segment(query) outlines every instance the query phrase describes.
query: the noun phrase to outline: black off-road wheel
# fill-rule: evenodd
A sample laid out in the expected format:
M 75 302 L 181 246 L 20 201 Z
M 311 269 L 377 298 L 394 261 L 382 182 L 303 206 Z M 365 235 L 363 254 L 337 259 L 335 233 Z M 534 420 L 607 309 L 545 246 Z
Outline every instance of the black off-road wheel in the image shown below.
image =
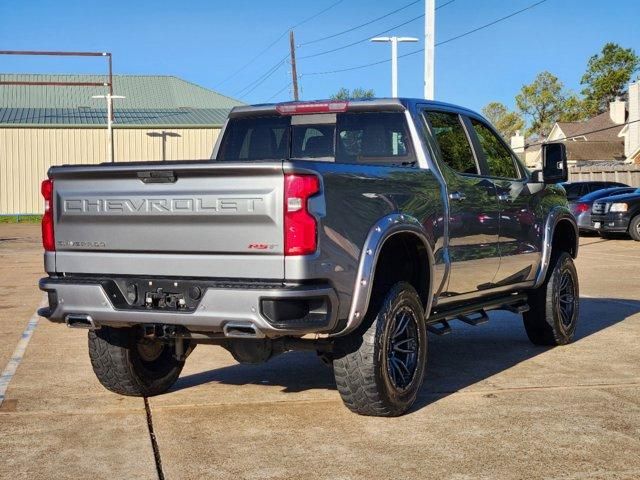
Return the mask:
M 523 314 L 524 324 L 528 337 L 535 345 L 554 346 L 568 344 L 573 340 L 579 314 L 579 286 L 577 273 L 571 255 L 566 252 L 552 255 L 552 261 L 545 281 L 539 288 L 529 293 L 529 302 L 530 310 Z
M 122 395 L 144 397 L 149 397 L 166 392 L 175 382 L 178 378 L 184 365 L 184 361 L 178 361 L 174 356 L 174 349 L 173 345 L 154 339 L 145 338 L 139 328 L 119 328 L 103 327 L 94 331 L 90 331 L 88 337 L 89 353 L 93 369 L 100 383 L 109 390 Z
M 636 241 L 640 241 L 640 214 L 632 218 L 629 225 L 629 229 L 628 232 L 632 239 Z
M 412 406 L 422 385 L 426 369 L 427 357 L 427 335 L 423 307 L 419 297 L 414 288 L 406 282 L 399 282 L 389 289 L 378 304 L 370 309 L 360 328 L 353 333 L 337 341 L 333 361 L 334 373 L 337 387 L 344 403 L 351 411 L 363 415 L 389 417 L 402 415 Z

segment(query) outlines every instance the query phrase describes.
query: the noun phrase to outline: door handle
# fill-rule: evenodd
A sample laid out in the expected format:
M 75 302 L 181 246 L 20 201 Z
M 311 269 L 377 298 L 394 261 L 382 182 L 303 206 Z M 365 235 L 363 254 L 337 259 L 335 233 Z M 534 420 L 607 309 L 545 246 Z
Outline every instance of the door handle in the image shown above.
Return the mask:
M 511 201 L 511 195 L 508 193 L 501 193 L 497 195 L 498 200 L 503 201 Z
M 466 199 L 466 195 L 464 193 L 457 191 L 456 191 L 449 194 L 449 198 L 450 200 L 459 201 L 463 201 Z

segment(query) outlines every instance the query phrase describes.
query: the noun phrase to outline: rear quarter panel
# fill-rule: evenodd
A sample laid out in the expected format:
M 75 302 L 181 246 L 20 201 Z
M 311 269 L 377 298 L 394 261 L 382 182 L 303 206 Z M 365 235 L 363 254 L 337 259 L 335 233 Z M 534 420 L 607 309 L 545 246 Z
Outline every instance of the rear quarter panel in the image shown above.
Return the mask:
M 429 170 L 411 167 L 378 166 L 305 161 L 291 161 L 284 164 L 284 172 L 317 173 L 321 175 L 323 188 L 321 196 L 311 201 L 310 208 L 318 220 L 318 250 L 315 255 L 303 257 L 285 257 L 285 276 L 287 280 L 328 279 L 338 291 L 340 303 L 339 318 L 346 318 L 350 307 L 363 246 L 370 231 L 379 220 L 392 213 L 402 213 L 416 219 L 421 225 L 433 251 L 436 263 L 443 263 L 442 237 L 444 232 L 444 209 L 441 197 L 440 184 Z

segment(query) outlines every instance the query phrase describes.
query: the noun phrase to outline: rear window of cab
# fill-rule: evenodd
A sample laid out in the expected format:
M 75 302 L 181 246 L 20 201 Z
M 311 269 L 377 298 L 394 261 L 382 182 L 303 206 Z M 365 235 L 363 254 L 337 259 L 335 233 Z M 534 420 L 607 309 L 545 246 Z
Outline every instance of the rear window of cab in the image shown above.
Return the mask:
M 248 161 L 293 159 L 323 161 L 340 163 L 409 166 L 415 164 L 415 154 L 408 130 L 404 113 L 400 112 L 348 112 L 327 114 L 284 116 L 277 115 L 260 117 L 234 118 L 229 120 L 218 152 L 217 161 Z

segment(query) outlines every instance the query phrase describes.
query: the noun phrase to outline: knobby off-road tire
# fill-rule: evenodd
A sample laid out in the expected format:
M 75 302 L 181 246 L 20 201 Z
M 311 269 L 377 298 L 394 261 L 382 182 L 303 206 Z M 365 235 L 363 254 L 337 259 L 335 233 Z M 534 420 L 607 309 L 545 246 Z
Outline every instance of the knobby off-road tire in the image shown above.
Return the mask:
M 337 341 L 333 363 L 336 384 L 343 401 L 351 411 L 363 415 L 391 417 L 400 415 L 406 412 L 414 402 L 424 379 L 427 360 L 427 337 L 423 306 L 414 288 L 406 282 L 399 282 L 383 293 L 384 298 L 381 302 L 373 303 L 360 328 L 351 334 Z
M 635 216 L 635 217 L 631 219 L 629 227 L 629 234 L 633 240 L 638 241 L 640 241 L 640 214 Z
M 174 349 L 172 345 L 155 341 L 145 340 L 136 328 L 119 328 L 104 327 L 88 333 L 89 353 L 94 372 L 102 385 L 111 391 L 123 395 L 145 397 L 153 396 L 166 392 L 177 380 L 184 365 L 184 361 L 179 361 L 174 358 L 173 353 Z
M 523 314 L 524 324 L 527 334 L 531 342 L 537 345 L 553 346 L 569 344 L 573 339 L 579 313 L 579 287 L 577 273 L 571 255 L 565 251 L 558 254 L 552 254 L 552 259 L 545 282 L 538 288 L 529 293 L 529 302 L 530 310 Z

